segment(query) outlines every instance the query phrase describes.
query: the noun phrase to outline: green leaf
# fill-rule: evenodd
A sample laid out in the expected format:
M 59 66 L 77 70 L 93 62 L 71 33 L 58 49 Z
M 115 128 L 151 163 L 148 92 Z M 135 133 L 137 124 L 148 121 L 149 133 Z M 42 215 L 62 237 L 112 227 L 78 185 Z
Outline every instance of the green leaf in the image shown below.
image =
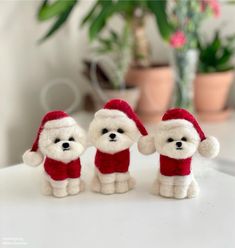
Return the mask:
M 91 24 L 89 30 L 89 35 L 91 42 L 99 34 L 104 27 L 109 17 L 112 15 L 113 9 L 112 2 L 111 5 L 109 1 L 106 1 L 105 4 L 99 13 L 94 19 Z
M 170 36 L 173 31 L 173 27 L 171 25 L 168 20 L 167 13 L 167 2 L 166 0 L 162 0 L 158 1 L 158 0 L 155 1 L 151 0 L 147 0 L 147 5 L 149 12 L 154 14 L 159 30 L 159 31 L 161 35 L 165 40 L 169 40 Z
M 65 22 L 69 16 L 72 10 L 74 5 L 72 5 L 72 6 L 60 15 L 49 30 L 44 37 L 39 40 L 39 42 L 43 42 L 44 41 L 57 31 Z
M 73 6 L 74 6 L 77 0 L 57 0 L 57 1 L 50 4 L 48 0 L 44 0 L 42 4 L 39 9 L 38 14 L 37 16 L 39 21 L 45 21 L 50 19 L 56 16 L 60 16 L 61 15 Z
M 81 26 L 83 26 L 91 20 L 98 8 L 99 10 L 100 6 L 100 1 L 96 1 L 96 2 L 84 18 L 82 19 Z

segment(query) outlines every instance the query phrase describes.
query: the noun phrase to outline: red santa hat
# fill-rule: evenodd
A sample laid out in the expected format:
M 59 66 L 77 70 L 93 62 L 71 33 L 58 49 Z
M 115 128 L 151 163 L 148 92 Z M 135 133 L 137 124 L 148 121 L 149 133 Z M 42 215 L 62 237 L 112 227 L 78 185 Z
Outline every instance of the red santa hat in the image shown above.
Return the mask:
M 96 111 L 95 117 L 101 118 L 104 117 L 109 117 L 113 118 L 120 117 L 125 117 L 133 121 L 141 134 L 142 135 L 146 135 L 148 134 L 147 131 L 142 123 L 136 114 L 127 102 L 123 100 L 119 99 L 112 99 L 106 103 L 102 109 L 97 112 Z
M 68 127 L 76 125 L 76 124 L 75 120 L 66 113 L 58 110 L 59 111 L 52 111 L 47 113 L 43 118 L 39 127 L 36 138 L 33 144 L 31 149 L 26 151 L 23 156 L 23 162 L 28 165 L 35 166 L 36 166 L 42 163 L 44 157 L 42 153 L 40 152 L 39 147 L 39 140 L 41 133 L 44 129 L 55 129 L 64 127 Z
M 168 130 L 179 126 L 192 127 L 195 129 L 198 134 L 201 141 L 199 145 L 198 150 L 201 155 L 205 157 L 212 158 L 217 156 L 219 152 L 219 148 L 220 148 L 218 140 L 214 137 L 210 136 L 211 137 L 206 137 L 204 133 L 199 124 L 193 115 L 187 111 L 188 110 L 178 108 L 174 108 L 169 110 L 163 115 L 161 123 L 159 125 L 159 130 Z

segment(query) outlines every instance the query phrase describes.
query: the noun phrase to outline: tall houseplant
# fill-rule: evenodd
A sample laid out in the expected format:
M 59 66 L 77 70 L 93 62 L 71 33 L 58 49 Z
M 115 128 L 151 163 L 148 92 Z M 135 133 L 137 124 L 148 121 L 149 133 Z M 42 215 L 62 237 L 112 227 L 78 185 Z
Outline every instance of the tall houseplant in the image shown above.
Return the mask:
M 216 16 L 219 16 L 220 11 L 218 2 L 215 0 L 204 0 L 200 1 L 196 0 L 177 0 L 169 5 L 168 14 L 169 21 L 173 27 L 173 31 L 170 37 L 169 42 L 172 48 L 172 64 L 174 69 L 175 79 L 175 95 L 174 106 L 181 107 L 194 111 L 193 100 L 194 95 L 193 86 L 193 82 L 195 77 L 197 66 L 198 53 L 197 52 L 197 45 L 200 28 L 201 23 L 207 16 L 212 14 Z
M 120 16 L 124 22 L 128 24 L 130 28 L 130 33 L 132 36 L 132 58 L 130 63 L 135 70 L 129 70 L 133 72 L 128 74 L 127 81 L 139 85 L 144 85 L 143 79 L 148 78 L 145 75 L 149 73 L 154 76 L 153 69 L 151 66 L 150 52 L 149 43 L 146 37 L 145 30 L 145 23 L 146 15 L 149 14 L 153 15 L 156 20 L 159 30 L 163 38 L 167 40 L 171 32 L 171 28 L 166 17 L 166 0 L 159 1 L 145 0 L 96 0 L 91 8 L 82 20 L 82 26 L 87 26 L 90 40 L 95 41 L 102 35 L 102 31 L 106 28 L 109 21 L 113 16 Z M 75 7 L 79 2 L 75 0 L 69 0 L 65 2 L 62 0 L 58 0 L 52 3 L 47 0 L 45 0 L 39 9 L 38 16 L 39 21 L 46 21 L 52 18 L 56 19 L 52 26 L 43 38 L 46 39 L 53 35 L 65 23 Z M 160 81 L 163 88 L 165 87 L 164 81 L 169 81 L 170 88 L 172 88 L 171 75 L 169 71 L 169 67 L 163 68 L 164 76 Z M 139 72 L 144 72 L 144 77 L 135 76 L 136 69 Z M 168 93 L 165 105 L 169 102 L 170 94 L 170 90 L 168 90 Z M 153 78 L 152 81 L 156 87 L 158 79 Z M 159 91 L 163 97 L 162 88 Z M 135 82 L 136 79 L 140 79 L 140 82 Z M 149 98 L 148 96 L 143 99 L 144 101 Z M 143 101 L 138 105 L 143 106 Z M 156 101 L 155 97 L 152 101 Z M 148 70 L 150 67 L 150 73 Z M 158 97 L 156 98 L 163 99 Z
M 199 115 L 202 119 L 210 121 L 220 120 L 228 117 L 229 111 L 226 107 L 226 102 L 228 94 L 234 75 L 234 65 L 232 62 L 232 58 L 235 53 L 235 35 L 225 37 L 221 37 L 220 33 L 217 31 L 211 41 L 203 42 L 200 40 L 198 45 L 199 53 L 198 73 L 195 82 L 195 108 Z
M 156 74 L 151 65 L 150 50 L 149 43 L 145 31 L 145 23 L 146 15 L 151 14 L 155 17 L 162 36 L 167 39 L 170 33 L 170 27 L 167 22 L 167 19 L 163 16 L 165 15 L 166 1 L 136 0 L 119 0 L 117 1 L 100 1 L 99 3 L 95 3 L 91 10 L 83 20 L 83 25 L 87 25 L 89 29 L 89 35 L 92 40 L 101 32 L 108 22 L 109 19 L 113 16 L 119 16 L 130 28 L 130 33 L 132 36 L 132 58 L 130 62 L 130 68 L 127 74 L 126 80 L 128 85 L 132 86 L 136 86 L 140 88 L 140 98 L 137 110 L 143 120 L 148 121 L 150 116 L 147 113 L 147 119 L 145 114 L 146 109 L 152 118 L 152 113 L 159 109 L 160 103 L 163 102 L 163 108 L 158 113 L 165 110 L 169 102 L 172 83 L 169 67 L 164 70 L 164 80 L 159 80 L 158 74 Z M 167 93 L 163 94 L 164 90 L 168 84 Z M 158 81 L 159 81 L 160 89 L 159 87 L 155 90 L 158 85 Z M 152 94 L 153 92 L 157 92 L 157 94 Z
M 130 105 L 134 108 L 136 107 L 140 92 L 138 87 L 127 87 L 125 80 L 125 76 L 130 64 L 131 58 L 131 54 L 132 40 L 130 34 L 130 27 L 128 23 L 126 23 L 123 28 L 121 32 L 117 32 L 111 29 L 106 35 L 100 35 L 97 39 L 97 44 L 94 50 L 93 59 L 85 62 L 85 75 L 92 84 L 95 91 L 93 95 L 96 102 L 97 109 L 99 108 L 108 100 L 112 98 L 120 98 L 129 102 Z

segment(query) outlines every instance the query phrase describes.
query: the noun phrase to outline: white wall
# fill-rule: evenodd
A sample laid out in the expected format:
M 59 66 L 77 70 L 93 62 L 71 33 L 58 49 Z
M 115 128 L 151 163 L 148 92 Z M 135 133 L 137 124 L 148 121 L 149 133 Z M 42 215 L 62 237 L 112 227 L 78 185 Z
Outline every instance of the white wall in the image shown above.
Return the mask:
M 20 162 L 22 152 L 31 145 L 35 136 L 42 115 L 44 111 L 40 103 L 39 96 L 41 89 L 52 79 L 60 77 L 65 77 L 74 81 L 82 94 L 89 89 L 80 72 L 82 67 L 82 59 L 88 55 L 90 50 L 86 35 L 86 30 L 79 29 L 79 20 L 84 14 L 92 2 L 85 0 L 74 11 L 72 16 L 64 28 L 51 39 L 39 46 L 37 41 L 45 31 L 49 24 L 39 24 L 36 20 L 35 15 L 40 2 L 36 1 L 0 1 L 0 106 L 0 111 L 1 115 L 0 124 L 0 167 L 3 166 Z M 217 25 L 222 26 L 225 32 L 235 32 L 235 6 L 222 8 L 223 16 L 222 20 L 211 20 L 206 23 L 203 28 L 206 33 L 211 33 Z M 152 53 L 154 58 L 158 61 L 163 61 L 167 60 L 168 55 L 166 50 L 167 46 L 162 43 L 156 31 L 154 21 L 150 18 L 148 21 L 147 29 L 152 47 Z M 66 106 L 69 97 L 62 95 L 63 92 L 58 92 L 61 97 L 57 107 Z M 112 22 L 119 22 L 118 18 Z M 235 90 L 233 90 L 234 95 L 235 100 Z

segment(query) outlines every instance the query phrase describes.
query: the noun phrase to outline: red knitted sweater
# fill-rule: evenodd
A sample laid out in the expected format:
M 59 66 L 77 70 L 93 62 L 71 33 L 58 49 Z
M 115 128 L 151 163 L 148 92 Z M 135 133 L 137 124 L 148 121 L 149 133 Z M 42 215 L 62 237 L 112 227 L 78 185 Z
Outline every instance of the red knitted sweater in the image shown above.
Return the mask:
M 78 178 L 80 177 L 81 169 L 81 165 L 80 160 L 79 158 L 68 163 L 64 163 L 60 161 L 55 160 L 47 157 L 45 160 L 44 164 L 44 168 L 47 174 L 53 179 L 57 181 L 59 180 L 63 180 L 69 178 Z
M 186 159 L 175 159 L 162 155 L 160 155 L 160 173 L 165 176 L 185 176 L 190 174 L 191 172 L 191 162 L 192 158 L 190 157 Z
M 128 171 L 130 160 L 130 154 L 129 149 L 127 149 L 114 154 L 112 154 L 104 153 L 98 150 L 97 150 L 95 158 L 95 164 L 99 171 L 103 174 L 107 174 L 116 172 L 119 173 L 124 173 Z

